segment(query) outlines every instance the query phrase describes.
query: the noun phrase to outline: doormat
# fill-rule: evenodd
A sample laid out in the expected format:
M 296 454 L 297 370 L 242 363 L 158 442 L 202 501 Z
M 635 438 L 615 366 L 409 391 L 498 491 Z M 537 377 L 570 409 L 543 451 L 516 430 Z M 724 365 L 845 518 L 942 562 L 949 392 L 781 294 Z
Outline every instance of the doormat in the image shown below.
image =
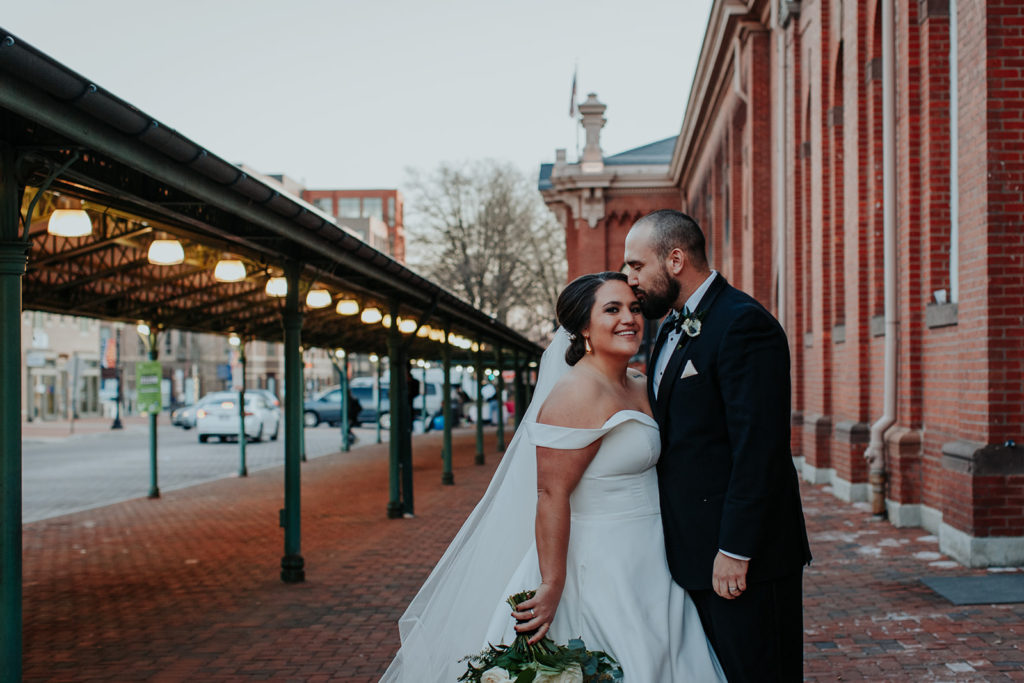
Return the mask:
M 956 605 L 987 604 L 1024 603 L 1024 573 L 1014 573 L 1012 574 L 993 574 L 982 576 L 960 577 L 924 577 L 920 580 L 934 591 Z

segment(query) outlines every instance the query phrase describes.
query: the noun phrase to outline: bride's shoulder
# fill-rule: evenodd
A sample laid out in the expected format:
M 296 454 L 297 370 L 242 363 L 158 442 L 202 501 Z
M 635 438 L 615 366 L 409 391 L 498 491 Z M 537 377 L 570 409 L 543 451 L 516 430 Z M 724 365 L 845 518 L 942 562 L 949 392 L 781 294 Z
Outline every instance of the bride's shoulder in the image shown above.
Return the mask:
M 607 409 L 600 398 L 604 393 L 600 382 L 589 373 L 575 371 L 572 369 L 560 378 L 541 407 L 537 417 L 537 422 L 558 426 L 578 428 L 599 428 L 605 423 Z

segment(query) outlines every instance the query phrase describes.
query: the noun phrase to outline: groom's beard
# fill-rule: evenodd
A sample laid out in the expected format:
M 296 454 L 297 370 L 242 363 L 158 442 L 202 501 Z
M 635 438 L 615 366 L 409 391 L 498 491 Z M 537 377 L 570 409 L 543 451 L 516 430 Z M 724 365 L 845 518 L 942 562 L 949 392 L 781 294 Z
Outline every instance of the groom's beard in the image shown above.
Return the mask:
M 679 297 L 681 286 L 677 280 L 669 276 L 663 269 L 661 281 L 657 283 L 655 288 L 644 290 L 640 303 L 643 316 L 648 319 L 660 319 L 670 310 Z

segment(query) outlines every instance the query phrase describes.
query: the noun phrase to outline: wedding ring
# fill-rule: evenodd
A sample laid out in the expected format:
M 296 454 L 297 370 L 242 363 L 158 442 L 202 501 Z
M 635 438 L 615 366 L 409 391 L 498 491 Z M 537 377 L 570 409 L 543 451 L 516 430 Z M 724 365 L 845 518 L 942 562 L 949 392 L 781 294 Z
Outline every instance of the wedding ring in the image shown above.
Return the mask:
M 530 612 L 531 614 L 531 618 L 535 618 L 535 610 L 531 608 Z

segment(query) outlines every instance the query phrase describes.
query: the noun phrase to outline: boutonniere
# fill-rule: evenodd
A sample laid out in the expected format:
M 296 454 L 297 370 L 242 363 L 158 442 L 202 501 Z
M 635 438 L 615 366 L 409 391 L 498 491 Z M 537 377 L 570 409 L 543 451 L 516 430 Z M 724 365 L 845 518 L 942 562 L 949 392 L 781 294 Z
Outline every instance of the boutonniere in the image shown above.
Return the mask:
M 706 309 L 696 312 L 692 312 L 685 306 L 680 317 L 679 328 L 690 338 L 695 338 L 701 333 L 702 325 L 702 321 L 706 314 Z M 681 348 L 686 340 L 681 340 L 676 348 Z

